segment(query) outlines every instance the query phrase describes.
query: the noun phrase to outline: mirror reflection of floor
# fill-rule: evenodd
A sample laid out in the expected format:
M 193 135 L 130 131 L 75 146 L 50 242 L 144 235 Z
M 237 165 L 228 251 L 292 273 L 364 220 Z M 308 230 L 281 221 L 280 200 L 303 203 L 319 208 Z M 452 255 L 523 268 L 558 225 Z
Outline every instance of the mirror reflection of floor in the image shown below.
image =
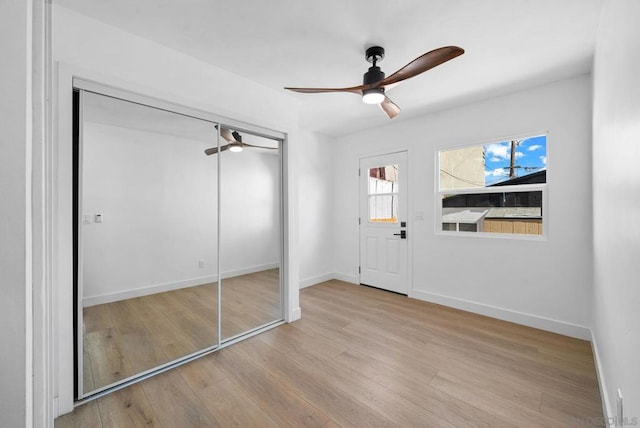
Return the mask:
M 104 304 L 84 308 L 83 385 L 84 392 L 91 391 L 213 345 L 217 344 L 217 282 Z M 222 280 L 222 340 L 281 318 L 279 269 L 272 269 Z

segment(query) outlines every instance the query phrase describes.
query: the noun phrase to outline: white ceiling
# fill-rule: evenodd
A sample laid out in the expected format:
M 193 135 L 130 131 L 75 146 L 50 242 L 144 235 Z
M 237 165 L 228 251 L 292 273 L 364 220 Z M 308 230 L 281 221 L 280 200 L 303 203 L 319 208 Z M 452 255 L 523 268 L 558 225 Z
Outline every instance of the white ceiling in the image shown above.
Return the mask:
M 388 92 L 389 97 L 403 109 L 395 122 L 436 110 L 587 72 L 591 69 L 597 26 L 602 0 L 329 0 L 318 1 L 290 0 L 240 0 L 226 1 L 202 0 L 53 0 L 58 4 L 143 37 L 150 39 L 277 90 L 287 86 L 333 87 L 358 85 L 369 65 L 364 58 L 364 48 L 378 43 L 386 49 L 386 58 L 379 64 L 388 75 L 423 53 L 444 45 L 457 45 L 467 50 L 464 55 L 402 83 Z M 290 94 L 302 101 L 301 126 L 330 135 L 339 135 L 386 124 L 390 121 L 376 106 L 364 105 L 357 95 L 348 94 Z

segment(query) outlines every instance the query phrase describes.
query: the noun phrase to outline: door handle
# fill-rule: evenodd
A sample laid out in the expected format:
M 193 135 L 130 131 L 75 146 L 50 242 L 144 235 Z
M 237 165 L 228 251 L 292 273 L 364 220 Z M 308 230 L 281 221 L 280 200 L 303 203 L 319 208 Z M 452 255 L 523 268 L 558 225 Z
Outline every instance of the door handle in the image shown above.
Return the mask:
M 406 239 L 406 230 L 401 230 L 400 233 L 392 234 L 395 236 L 400 236 L 401 239 Z

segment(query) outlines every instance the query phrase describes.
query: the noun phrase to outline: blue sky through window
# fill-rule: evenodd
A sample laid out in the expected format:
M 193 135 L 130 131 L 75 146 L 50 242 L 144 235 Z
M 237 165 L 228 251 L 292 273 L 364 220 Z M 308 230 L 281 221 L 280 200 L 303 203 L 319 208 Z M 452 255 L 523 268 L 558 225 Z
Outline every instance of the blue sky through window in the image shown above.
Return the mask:
M 546 140 L 546 135 L 539 136 L 516 140 L 514 171 L 517 178 L 526 175 L 545 169 L 546 169 L 547 153 Z M 509 179 L 511 151 L 511 141 L 504 141 L 502 142 L 488 144 L 483 146 L 485 158 L 485 185 L 488 186 Z

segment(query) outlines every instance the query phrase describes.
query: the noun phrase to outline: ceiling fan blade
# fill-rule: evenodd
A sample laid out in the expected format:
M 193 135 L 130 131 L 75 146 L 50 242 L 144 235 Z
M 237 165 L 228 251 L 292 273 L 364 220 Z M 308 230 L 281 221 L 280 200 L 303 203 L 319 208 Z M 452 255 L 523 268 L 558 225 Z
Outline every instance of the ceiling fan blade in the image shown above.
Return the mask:
M 391 119 L 392 119 L 400 113 L 401 109 L 392 101 L 386 96 L 385 97 L 385 98 L 380 104 L 381 109 L 386 113 L 390 120 Z
M 220 132 L 220 136 L 229 143 L 237 143 L 237 142 L 233 136 L 232 133 L 232 131 L 226 128 L 222 128 Z
M 285 87 L 285 89 L 296 92 L 303 93 L 314 93 L 337 92 L 349 92 L 354 93 L 360 95 L 362 94 L 363 85 L 351 87 L 343 88 L 301 88 Z
M 229 145 L 224 145 L 223 147 L 222 145 L 218 151 L 218 148 L 216 147 L 205 149 L 205 154 L 209 156 L 215 154 L 216 154 L 220 151 L 221 152 L 227 150 L 229 147 Z
M 379 82 L 376 86 L 387 86 L 415 76 L 435 67 L 456 57 L 463 54 L 465 52 L 462 48 L 455 46 L 446 46 L 430 51 L 415 59 L 394 73 Z

